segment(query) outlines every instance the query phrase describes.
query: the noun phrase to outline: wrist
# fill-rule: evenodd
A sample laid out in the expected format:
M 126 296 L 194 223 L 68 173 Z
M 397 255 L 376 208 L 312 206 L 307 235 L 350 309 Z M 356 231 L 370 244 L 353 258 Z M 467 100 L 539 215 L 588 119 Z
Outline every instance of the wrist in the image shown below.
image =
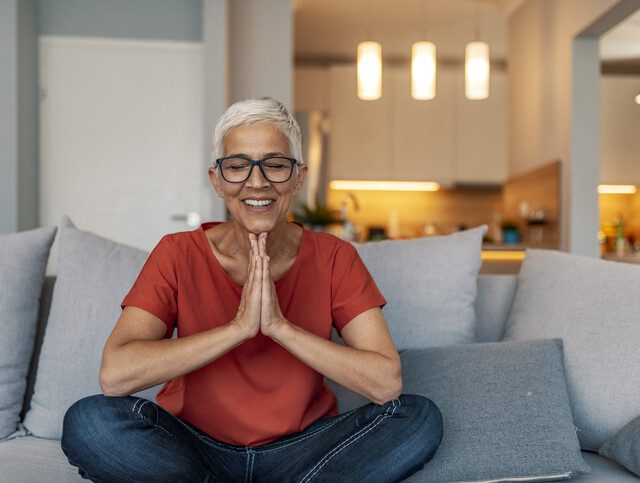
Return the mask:
M 244 342 L 249 339 L 253 338 L 253 335 L 249 334 L 235 318 L 230 321 L 228 325 L 233 329 L 235 337 L 240 343 Z
M 274 341 L 284 346 L 284 343 L 291 335 L 293 331 L 294 327 L 286 318 L 282 318 L 282 319 L 270 336 Z

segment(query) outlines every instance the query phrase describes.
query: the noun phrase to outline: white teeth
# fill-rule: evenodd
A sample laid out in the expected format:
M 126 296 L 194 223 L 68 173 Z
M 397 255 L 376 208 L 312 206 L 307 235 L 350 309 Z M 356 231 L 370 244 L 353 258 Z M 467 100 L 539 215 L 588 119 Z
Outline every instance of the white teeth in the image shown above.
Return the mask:
M 243 201 L 243 202 L 248 205 L 253 206 L 266 206 L 271 204 L 274 200 L 257 200 L 247 199 Z

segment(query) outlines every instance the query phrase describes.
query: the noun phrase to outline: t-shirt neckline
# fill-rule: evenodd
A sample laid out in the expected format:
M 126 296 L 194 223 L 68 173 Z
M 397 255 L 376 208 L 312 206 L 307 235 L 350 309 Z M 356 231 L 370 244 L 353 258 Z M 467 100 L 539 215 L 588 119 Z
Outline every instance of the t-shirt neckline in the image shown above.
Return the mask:
M 231 278 L 213 252 L 204 230 L 224 222 L 215 221 L 213 222 L 203 222 L 197 230 L 201 234 L 201 238 L 207 250 L 207 258 L 213 262 L 220 270 L 228 281 L 234 286 L 242 289 L 245 286 L 239 284 Z M 281 278 L 274 282 L 275 285 L 279 285 L 291 275 L 297 268 L 300 265 L 302 257 L 306 248 L 307 229 L 300 222 L 294 221 L 292 222 L 299 225 L 302 229 L 300 244 L 296 258 L 293 264 Z

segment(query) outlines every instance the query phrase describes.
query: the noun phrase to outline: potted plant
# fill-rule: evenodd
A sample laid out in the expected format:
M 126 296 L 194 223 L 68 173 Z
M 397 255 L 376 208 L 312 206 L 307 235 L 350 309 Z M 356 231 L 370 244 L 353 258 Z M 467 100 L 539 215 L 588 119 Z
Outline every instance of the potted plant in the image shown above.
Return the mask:
M 306 225 L 311 229 L 315 231 L 325 231 L 328 225 L 340 223 L 341 219 L 338 211 L 331 209 L 327 206 L 321 203 L 318 196 L 316 196 L 315 206 L 310 206 L 304 202 L 299 205 L 300 210 L 294 213 L 294 219 Z
M 503 242 L 507 244 L 518 244 L 521 240 L 521 236 L 519 228 L 517 223 L 513 221 L 509 220 L 504 220 L 501 225 Z

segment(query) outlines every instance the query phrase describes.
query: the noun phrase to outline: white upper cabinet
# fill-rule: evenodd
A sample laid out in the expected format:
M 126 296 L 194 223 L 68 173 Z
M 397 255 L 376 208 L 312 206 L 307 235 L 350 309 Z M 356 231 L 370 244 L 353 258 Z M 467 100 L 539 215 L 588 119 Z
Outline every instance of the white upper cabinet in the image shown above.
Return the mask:
M 358 99 L 356 91 L 356 66 L 335 66 L 330 69 L 330 116 L 331 122 L 329 179 L 370 180 L 386 180 L 391 179 L 390 161 L 392 157 L 392 139 L 388 132 L 390 115 L 390 79 L 387 73 L 383 73 L 383 91 L 381 99 L 373 101 L 365 101 Z
M 640 185 L 640 106 L 635 102 L 635 98 L 640 92 L 640 76 L 608 75 L 602 77 L 600 102 L 601 108 L 601 182 L 605 184 L 631 184 Z
M 486 100 L 470 101 L 464 97 L 463 68 L 438 68 L 436 98 L 431 100 L 414 100 L 410 92 L 410 69 L 408 65 L 383 67 L 383 92 L 381 100 L 363 101 L 356 96 L 356 65 L 339 65 L 328 68 L 328 107 L 331 123 L 329 179 L 420 181 L 436 181 L 449 186 L 456 183 L 473 184 L 502 184 L 507 176 L 506 87 L 506 74 L 492 69 L 490 97 Z M 296 85 L 296 99 L 316 99 L 320 83 L 308 72 L 297 73 L 297 78 L 307 86 Z M 306 101 L 297 109 L 324 104 L 317 100 Z
M 464 73 L 461 69 L 454 71 L 454 92 L 453 97 L 456 111 L 453 144 L 456 150 L 454 157 L 454 177 L 458 183 L 467 184 L 501 184 L 507 179 L 507 138 L 506 113 L 507 85 L 505 72 L 492 69 L 490 76 L 490 89 L 488 98 L 481 100 L 469 100 L 464 95 Z
M 452 132 L 454 124 L 454 115 L 452 95 L 452 72 L 439 69 L 436 84 L 436 97 L 431 100 L 416 100 L 411 97 L 410 72 L 408 68 L 395 67 L 389 70 L 394 80 L 394 96 L 391 134 L 393 138 L 394 152 L 392 175 L 394 179 L 412 181 L 436 181 L 448 183 L 454 181 Z

